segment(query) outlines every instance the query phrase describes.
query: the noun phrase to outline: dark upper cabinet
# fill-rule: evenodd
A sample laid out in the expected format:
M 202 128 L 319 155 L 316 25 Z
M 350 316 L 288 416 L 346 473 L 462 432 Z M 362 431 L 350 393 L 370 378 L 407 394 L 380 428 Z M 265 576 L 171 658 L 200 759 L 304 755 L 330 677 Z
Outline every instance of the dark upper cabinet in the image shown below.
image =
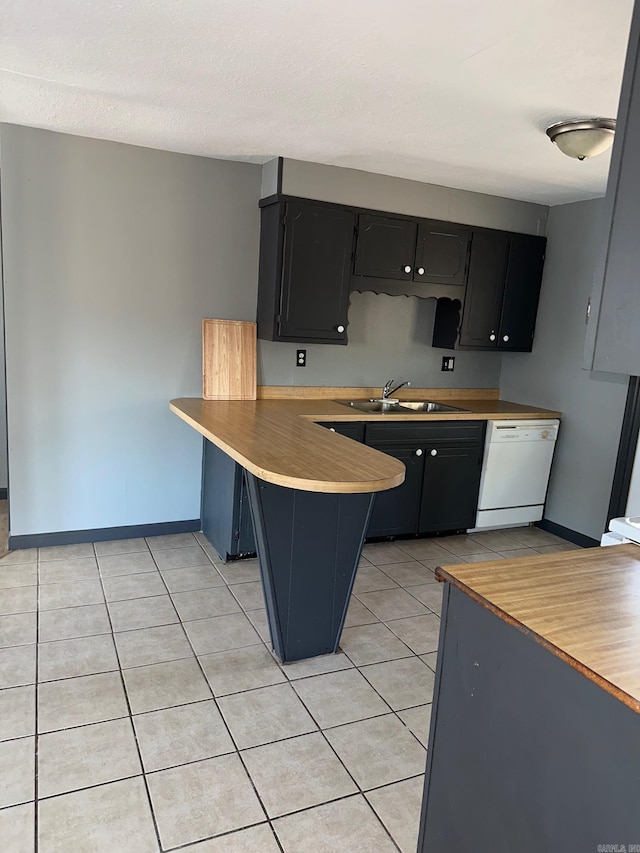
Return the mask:
M 441 284 L 465 288 L 468 256 L 471 232 L 469 228 L 439 221 L 423 221 L 418 225 L 418 230 L 413 277 L 414 281 L 423 281 L 432 284 Z
M 546 238 L 528 235 L 512 234 L 510 238 L 510 244 L 503 300 L 498 331 L 498 348 L 504 350 L 531 351 L 535 327 L 546 247 Z
M 437 299 L 432 346 L 451 349 L 531 351 L 546 244 L 545 238 L 432 220 L 411 219 L 289 197 L 276 197 L 261 202 L 260 262 L 257 318 L 259 338 L 277 341 L 346 344 L 349 297 L 351 289 Z
M 535 326 L 546 247 L 546 238 L 484 229 L 473 229 L 466 290 L 463 298 L 439 300 L 436 309 L 432 346 L 453 349 L 531 351 Z
M 407 220 L 361 213 L 358 217 L 358 230 L 354 271 L 355 275 L 392 279 L 411 280 L 413 276 L 416 246 L 417 223 Z
M 504 292 L 509 246 L 509 235 L 503 232 L 484 230 L 474 230 L 472 238 L 468 277 L 460 330 L 459 343 L 461 347 L 484 348 L 492 349 L 497 346 L 501 305 Z
M 358 228 L 354 276 L 379 279 L 373 290 L 385 292 L 403 292 L 385 286 L 383 282 L 391 279 L 412 282 L 424 286 L 411 288 L 406 294 L 420 295 L 425 293 L 425 285 L 436 285 L 463 289 L 466 282 L 470 229 L 464 226 L 433 220 L 411 220 L 361 213 L 358 218 Z M 428 295 L 440 295 L 441 291 L 434 291 Z
M 271 340 L 347 344 L 346 332 L 355 227 L 355 216 L 350 211 L 330 206 L 295 202 L 281 202 L 262 208 L 258 311 L 258 336 Z

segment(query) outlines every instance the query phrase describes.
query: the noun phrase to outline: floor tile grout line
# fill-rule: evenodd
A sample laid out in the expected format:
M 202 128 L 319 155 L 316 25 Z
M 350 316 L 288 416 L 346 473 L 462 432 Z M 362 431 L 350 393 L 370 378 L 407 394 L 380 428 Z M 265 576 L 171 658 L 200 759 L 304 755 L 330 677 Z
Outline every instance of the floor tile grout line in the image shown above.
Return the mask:
M 205 842 L 226 838 L 243 831 L 247 829 L 252 829 L 261 826 L 268 826 L 275 835 L 271 822 L 267 820 L 254 823 L 216 835 L 211 835 L 195 841 L 190 841 L 180 845 L 166 848 L 162 848 L 162 853 L 181 853 L 182 850 L 186 853 L 195 848 L 195 846 Z M 279 851 L 283 851 L 283 849 L 278 842 Z
M 162 850 L 162 843 L 160 837 L 159 829 L 155 813 L 147 780 L 144 771 L 144 766 L 141 749 L 133 719 L 133 714 L 128 694 L 113 630 L 113 626 L 109 609 L 107 605 L 107 616 L 111 629 L 111 634 L 119 667 L 120 681 L 122 688 L 128 713 L 128 717 L 137 753 L 141 771 L 142 779 L 146 794 L 153 826 L 159 850 Z M 103 594 L 106 604 L 106 593 L 104 588 L 102 576 L 100 576 L 100 581 Z M 95 544 L 93 546 L 95 555 Z
M 206 673 L 191 641 L 187 633 L 187 638 L 192 647 L 195 656 L 202 675 L 211 693 L 213 701 L 227 733 L 235 749 L 236 754 L 250 783 L 252 789 L 264 814 L 267 821 L 269 821 L 269 815 L 255 783 L 241 754 L 235 737 L 234 737 L 226 718 L 221 709 L 217 698 L 212 687 L 209 682 Z M 262 641 L 262 639 L 256 630 L 256 634 Z

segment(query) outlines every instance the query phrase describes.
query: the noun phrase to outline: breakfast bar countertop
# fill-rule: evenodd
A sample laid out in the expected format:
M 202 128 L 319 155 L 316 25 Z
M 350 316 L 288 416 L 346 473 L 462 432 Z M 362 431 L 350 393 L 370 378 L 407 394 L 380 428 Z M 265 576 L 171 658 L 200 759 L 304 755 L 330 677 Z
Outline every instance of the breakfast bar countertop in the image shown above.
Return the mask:
M 636 712 L 640 712 L 640 549 L 634 543 L 616 546 L 582 549 L 527 558 L 441 567 L 436 572 L 438 579 L 447 581 L 502 619 L 527 635 Z
M 364 399 L 381 394 L 378 388 L 276 388 L 267 386 L 259 389 L 259 399 L 254 401 L 206 401 L 200 398 L 181 398 L 171 401 L 170 410 L 258 478 L 277 485 L 304 491 L 351 494 L 382 491 L 400 485 L 404 479 L 404 464 L 375 449 L 318 426 L 322 422 L 393 422 L 556 418 L 560 413 L 536 407 L 499 400 L 496 391 L 489 389 L 403 389 L 396 395 L 404 400 L 419 399 L 435 400 L 466 410 L 462 412 L 407 414 L 371 414 L 349 408 L 336 400 Z

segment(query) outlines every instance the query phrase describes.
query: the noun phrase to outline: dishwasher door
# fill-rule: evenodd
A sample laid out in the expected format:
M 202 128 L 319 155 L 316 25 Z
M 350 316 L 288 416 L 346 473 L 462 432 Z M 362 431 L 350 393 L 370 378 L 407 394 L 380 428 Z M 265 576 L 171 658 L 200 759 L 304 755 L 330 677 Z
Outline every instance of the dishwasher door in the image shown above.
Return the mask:
M 488 423 L 478 509 L 483 510 L 531 506 L 544 504 L 559 422 L 555 420 L 541 421 L 492 421 Z

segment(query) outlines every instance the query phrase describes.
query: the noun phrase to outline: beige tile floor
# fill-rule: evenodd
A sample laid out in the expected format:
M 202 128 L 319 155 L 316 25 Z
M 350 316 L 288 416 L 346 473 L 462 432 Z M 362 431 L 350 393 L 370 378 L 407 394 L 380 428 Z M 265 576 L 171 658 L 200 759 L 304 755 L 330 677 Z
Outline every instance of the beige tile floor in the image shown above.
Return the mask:
M 196 853 L 329 853 L 415 851 L 438 637 L 441 590 L 432 570 L 439 564 L 500 558 L 576 547 L 534 528 L 466 536 L 365 546 L 339 654 L 282 667 L 271 655 L 256 560 L 224 565 L 200 533 L 12 552 L 0 560 L 0 848 L 3 853 L 140 853 L 181 848 Z

